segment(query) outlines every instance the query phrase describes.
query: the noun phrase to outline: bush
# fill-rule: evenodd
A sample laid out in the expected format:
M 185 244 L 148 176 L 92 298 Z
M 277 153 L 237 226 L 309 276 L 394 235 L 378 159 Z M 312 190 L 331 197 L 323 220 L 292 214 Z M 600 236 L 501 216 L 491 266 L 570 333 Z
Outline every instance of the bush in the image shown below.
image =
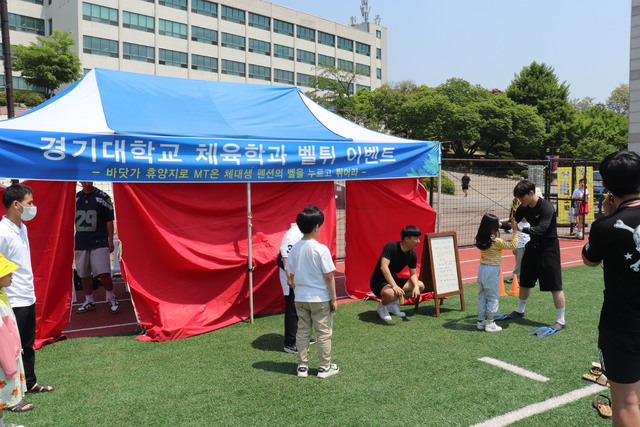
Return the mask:
M 442 193 L 446 194 L 455 195 L 455 185 L 453 181 L 446 175 L 442 175 L 443 180 L 442 181 Z M 438 192 L 438 181 L 437 176 L 434 182 L 434 192 Z M 429 182 L 430 178 L 424 178 L 423 180 L 426 188 L 429 189 Z
M 42 103 L 45 99 L 43 95 L 37 92 L 28 91 L 24 90 L 14 90 L 14 104 L 23 104 L 29 107 L 34 107 Z M 7 106 L 6 92 L 0 92 L 0 106 Z
M 528 179 L 528 169 L 523 169 L 521 172 L 521 176 L 526 179 Z

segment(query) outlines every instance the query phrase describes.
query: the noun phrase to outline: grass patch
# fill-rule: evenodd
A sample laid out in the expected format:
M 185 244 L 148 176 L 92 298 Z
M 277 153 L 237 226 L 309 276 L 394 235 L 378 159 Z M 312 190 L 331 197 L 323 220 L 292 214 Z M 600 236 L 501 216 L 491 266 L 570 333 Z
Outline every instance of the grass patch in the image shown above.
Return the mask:
M 504 330 L 496 334 L 476 331 L 477 285 L 465 285 L 467 312 L 460 312 L 459 297 L 445 301 L 441 317 L 436 319 L 433 304 L 423 303 L 417 315 L 412 308 L 404 308 L 410 315 L 404 320 L 394 317 L 391 325 L 378 320 L 374 302 L 356 302 L 340 305 L 334 323 L 333 358 L 341 367 L 340 374 L 325 380 L 316 379 L 317 357 L 312 347 L 310 378 L 295 378 L 296 357 L 282 351 L 283 314 L 258 317 L 255 324 L 241 323 L 201 336 L 164 343 L 143 343 L 126 336 L 75 339 L 50 345 L 37 352 L 37 369 L 39 381 L 56 386 L 56 392 L 28 397 L 37 407 L 27 414 L 6 414 L 5 421 L 33 426 L 119 426 L 306 425 L 394 425 L 467 426 L 592 384 L 580 379 L 597 357 L 597 325 L 602 299 L 602 270 L 582 266 L 563 269 L 567 306 L 567 329 L 542 340 L 527 334 L 536 327 L 556 321 L 551 295 L 534 290 L 528 303 L 526 319 L 502 323 Z M 609 424 L 591 407 L 591 396 L 516 423 L 520 426 L 560 425 L 600 426 Z M 486 355 L 524 368 L 552 379 L 546 383 L 536 382 L 476 360 Z M 517 303 L 517 297 L 501 297 L 500 313 L 511 312 Z

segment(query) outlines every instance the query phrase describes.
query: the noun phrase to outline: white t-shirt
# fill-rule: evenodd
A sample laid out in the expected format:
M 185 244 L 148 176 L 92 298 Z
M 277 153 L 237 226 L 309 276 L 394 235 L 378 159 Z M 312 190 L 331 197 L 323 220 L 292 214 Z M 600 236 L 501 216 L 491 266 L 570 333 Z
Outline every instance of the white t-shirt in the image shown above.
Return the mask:
M 11 285 L 5 288 L 11 307 L 26 307 L 30 306 L 36 302 L 34 287 L 34 280 L 31 263 L 30 253 L 30 249 L 26 226 L 22 223 L 20 228 L 5 216 L 3 216 L 0 222 L 0 253 L 4 255 L 7 259 L 17 264 L 19 268 L 13 272 Z
M 282 241 L 280 248 L 280 253 L 283 259 L 288 259 L 290 251 L 295 244 L 300 241 L 303 236 L 303 234 L 299 229 L 296 223 L 292 223 L 289 230 L 285 234 Z M 279 268 L 279 273 L 281 285 L 285 296 L 289 295 L 289 291 L 290 289 L 287 283 L 287 277 L 283 268 Z
M 579 203 L 583 201 L 584 194 L 586 193 L 586 197 L 585 199 L 588 203 L 589 199 L 589 194 L 587 189 L 583 190 L 579 187 L 574 190 L 574 191 L 572 195 L 572 199 L 581 199 L 579 200 L 574 200 L 574 206 L 577 207 Z
M 335 267 L 329 249 L 324 245 L 314 240 L 301 240 L 293 246 L 289 254 L 289 258 L 285 269 L 294 275 L 295 293 L 295 302 L 323 302 L 330 301 L 329 291 L 323 277 L 324 274 L 334 271 Z

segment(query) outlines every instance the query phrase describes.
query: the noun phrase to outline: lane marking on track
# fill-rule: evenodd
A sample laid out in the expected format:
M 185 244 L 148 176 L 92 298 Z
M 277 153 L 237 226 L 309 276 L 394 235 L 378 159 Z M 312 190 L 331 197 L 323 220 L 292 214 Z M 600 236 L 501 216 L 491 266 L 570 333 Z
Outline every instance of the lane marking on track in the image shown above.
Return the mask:
M 506 426 L 515 422 L 564 405 L 601 391 L 606 388 L 597 384 L 593 384 L 583 388 L 575 390 L 553 398 L 521 408 L 474 425 L 470 427 L 499 427 Z
M 549 378 L 543 376 L 533 372 L 527 370 L 518 366 L 514 365 L 489 357 L 482 357 L 477 359 L 477 360 L 496 366 L 514 373 L 537 381 L 544 382 L 549 381 Z
M 139 324 L 135 321 L 134 323 L 118 324 L 114 325 L 102 326 L 98 327 L 86 328 L 71 330 L 63 330 L 62 333 L 69 333 L 86 331 L 111 328 L 126 326 L 137 325 Z

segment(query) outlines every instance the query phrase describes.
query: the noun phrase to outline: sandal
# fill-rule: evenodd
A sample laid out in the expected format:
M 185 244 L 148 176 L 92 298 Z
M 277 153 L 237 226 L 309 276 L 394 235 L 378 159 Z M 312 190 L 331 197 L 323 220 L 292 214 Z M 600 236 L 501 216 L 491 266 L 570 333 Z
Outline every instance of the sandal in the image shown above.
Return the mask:
M 45 385 L 37 383 L 33 386 L 33 387 L 26 392 L 26 394 L 40 393 L 51 392 L 55 390 L 53 386 Z
M 593 382 L 602 386 L 609 387 L 610 385 L 607 378 L 604 374 L 599 375 L 599 376 L 588 374 L 582 374 L 582 379 Z
M 601 363 L 599 362 L 592 362 L 591 365 L 592 367 L 602 369 Z
M 6 410 L 14 413 L 20 413 L 29 411 L 35 408 L 33 404 L 22 399 L 18 404 L 11 406 L 6 408 Z
M 603 374 L 603 372 L 601 368 L 597 367 L 592 367 L 589 372 L 594 375 L 597 376 L 599 376 Z
M 612 416 L 611 400 L 607 395 L 599 394 L 594 397 L 593 402 L 593 407 L 596 408 L 600 416 L 604 418 L 611 418 Z

